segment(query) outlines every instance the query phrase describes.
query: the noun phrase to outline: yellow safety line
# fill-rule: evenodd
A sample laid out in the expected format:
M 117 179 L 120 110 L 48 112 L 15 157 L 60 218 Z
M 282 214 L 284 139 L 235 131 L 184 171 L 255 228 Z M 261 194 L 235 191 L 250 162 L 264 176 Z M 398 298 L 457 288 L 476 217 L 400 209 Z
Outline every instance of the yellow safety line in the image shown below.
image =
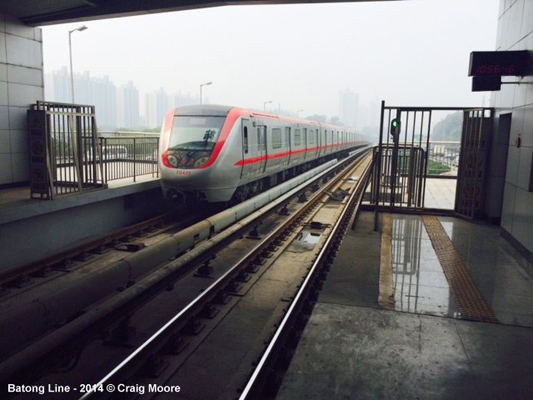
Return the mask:
M 499 323 L 493 311 L 486 301 L 473 280 L 461 257 L 454 246 L 439 220 L 436 216 L 423 216 L 423 221 L 447 280 L 451 290 L 454 295 L 457 302 L 461 318 L 471 320 L 495 323 Z
M 392 258 L 392 241 L 391 237 L 392 233 L 392 225 L 391 214 L 383 213 L 383 220 L 381 242 L 380 275 L 379 282 L 379 291 L 378 304 L 383 308 L 389 310 L 394 310 L 395 308 L 394 300 L 393 281 Z

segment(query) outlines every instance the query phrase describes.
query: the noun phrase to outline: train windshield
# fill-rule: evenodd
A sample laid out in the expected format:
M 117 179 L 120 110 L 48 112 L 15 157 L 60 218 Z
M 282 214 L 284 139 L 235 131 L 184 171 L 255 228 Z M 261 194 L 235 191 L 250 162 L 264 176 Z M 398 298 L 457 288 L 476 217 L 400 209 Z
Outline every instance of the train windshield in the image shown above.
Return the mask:
M 226 117 L 200 116 L 175 116 L 169 141 L 168 151 L 176 158 L 171 160 L 176 163 L 175 167 L 187 169 L 200 167 L 206 163 L 214 148 Z

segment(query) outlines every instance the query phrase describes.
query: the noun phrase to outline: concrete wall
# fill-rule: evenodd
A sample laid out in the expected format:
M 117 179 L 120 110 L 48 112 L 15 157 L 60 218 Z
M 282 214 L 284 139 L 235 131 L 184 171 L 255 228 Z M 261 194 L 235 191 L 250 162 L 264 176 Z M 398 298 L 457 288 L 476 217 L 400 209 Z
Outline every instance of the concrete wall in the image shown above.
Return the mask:
M 0 271 L 20 267 L 94 240 L 98 237 L 117 229 L 137 223 L 160 214 L 166 211 L 166 204 L 163 200 L 159 181 L 152 181 L 141 184 L 131 185 L 118 189 L 102 190 L 52 201 L 26 203 L 11 209 L 0 209 L 0 253 L 2 257 L 0 264 Z
M 533 153 L 533 75 L 520 79 L 520 85 L 502 85 L 502 90 L 498 92 L 493 92 L 491 98 L 491 105 L 496 108 L 497 116 L 510 112 L 512 113 L 510 140 L 507 145 L 508 153 L 505 179 L 501 226 L 506 231 L 524 248 L 531 253 L 533 249 L 533 193 L 528 191 Z M 500 0 L 500 6 L 496 49 L 500 51 L 511 50 L 528 50 L 533 51 L 533 0 Z M 516 144 L 516 139 L 520 135 L 522 144 L 519 149 Z M 508 77 L 504 81 L 518 80 L 518 78 Z M 499 125 L 496 118 L 496 127 Z
M 28 181 L 28 146 L 26 120 L 26 111 L 31 103 L 44 99 L 43 66 L 42 43 L 41 29 L 26 26 L 11 16 L 0 13 L 0 185 Z

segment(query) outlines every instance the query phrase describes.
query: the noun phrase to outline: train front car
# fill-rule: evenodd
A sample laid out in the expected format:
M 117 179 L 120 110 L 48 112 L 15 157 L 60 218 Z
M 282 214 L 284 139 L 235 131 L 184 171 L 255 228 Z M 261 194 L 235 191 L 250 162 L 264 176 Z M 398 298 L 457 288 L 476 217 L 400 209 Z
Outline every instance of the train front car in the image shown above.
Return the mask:
M 165 198 L 179 201 L 190 202 L 206 201 L 211 202 L 224 202 L 231 199 L 240 178 L 240 168 L 236 168 L 235 164 L 242 158 L 242 154 L 227 149 L 240 148 L 232 145 L 232 141 L 239 139 L 238 133 L 233 131 L 238 130 L 239 110 L 231 107 L 217 106 L 190 106 L 173 109 L 167 114 L 162 130 L 160 144 L 160 156 L 159 164 L 161 172 L 161 182 Z

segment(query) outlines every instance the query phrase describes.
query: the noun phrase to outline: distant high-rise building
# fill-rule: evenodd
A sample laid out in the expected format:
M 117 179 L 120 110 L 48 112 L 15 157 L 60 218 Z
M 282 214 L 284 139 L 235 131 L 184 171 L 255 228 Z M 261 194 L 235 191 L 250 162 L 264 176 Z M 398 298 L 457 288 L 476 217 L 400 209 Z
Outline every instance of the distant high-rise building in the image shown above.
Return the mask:
M 81 74 L 74 74 L 75 104 L 95 105 L 97 125 L 101 129 L 115 129 L 117 125 L 117 119 L 116 88 L 113 82 L 106 76 L 102 78 L 91 77 L 88 71 Z M 71 103 L 72 99 L 70 73 L 66 67 L 62 67 L 59 71 L 54 71 L 50 74 L 45 74 L 45 85 L 46 99 L 51 101 L 67 103 Z
M 160 88 L 158 91 L 151 93 L 147 94 L 145 99 L 146 118 L 148 125 L 150 129 L 156 128 L 161 126 L 163 122 L 165 116 L 171 107 L 171 103 L 168 96 L 164 90 L 164 88 Z
M 349 89 L 345 89 L 347 90 L 341 92 L 339 96 L 339 119 L 347 126 L 352 127 L 356 127 L 358 123 L 357 119 L 358 115 L 358 93 L 353 92 Z
M 133 129 L 136 129 L 140 127 L 139 112 L 139 93 L 137 89 L 130 80 L 127 84 L 120 86 L 117 90 L 117 121 L 118 127 Z
M 60 70 L 45 74 L 45 98 L 50 101 L 61 102 L 71 102 L 71 86 L 70 75 L 66 67 L 62 67 Z
M 75 104 L 95 105 L 97 126 L 101 130 L 113 130 L 117 128 L 126 128 L 131 129 L 148 128 L 153 129 L 161 126 L 165 116 L 171 108 L 175 107 L 199 104 L 199 95 L 184 94 L 180 92 L 170 97 L 163 88 L 151 93 L 141 96 L 133 81 L 118 87 L 106 75 L 102 78 L 91 76 L 89 72 L 74 74 L 75 98 Z M 63 66 L 60 70 L 45 74 L 45 98 L 50 101 L 71 103 L 72 99 L 70 71 Z M 204 96 L 204 103 L 209 104 L 209 99 Z M 140 116 L 141 110 L 145 112 Z

